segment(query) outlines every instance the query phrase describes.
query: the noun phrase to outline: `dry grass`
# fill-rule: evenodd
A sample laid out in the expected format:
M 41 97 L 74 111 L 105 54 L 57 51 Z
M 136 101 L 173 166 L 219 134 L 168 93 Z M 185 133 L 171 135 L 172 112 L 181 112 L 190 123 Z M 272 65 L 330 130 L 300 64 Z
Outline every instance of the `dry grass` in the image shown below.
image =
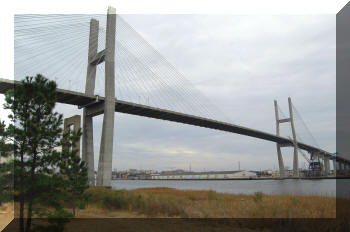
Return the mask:
M 91 195 L 89 207 L 94 204 L 94 207 L 101 208 L 112 211 L 121 210 L 132 212 L 136 212 L 149 217 L 171 217 L 194 218 L 335 218 L 336 214 L 336 199 L 332 197 L 312 196 L 267 195 L 260 193 L 254 195 L 232 194 L 228 194 L 218 193 L 214 191 L 180 190 L 169 188 L 152 188 L 132 190 L 114 190 L 98 188 L 90 188 L 87 192 Z
M 137 212 L 133 212 L 128 210 L 112 210 L 106 209 L 92 205 L 90 205 L 84 209 L 78 210 L 76 217 L 77 218 L 144 218 L 147 216 Z
M 160 218 L 164 217 L 195 218 L 336 218 L 336 198 L 332 197 L 312 196 L 267 195 L 260 193 L 256 193 L 253 195 L 218 193 L 214 191 L 182 190 L 167 188 L 151 188 L 131 190 L 115 190 L 98 187 L 89 188 L 85 193 L 89 198 L 88 203 L 84 209 L 78 209 L 76 217 L 81 218 L 132 218 L 147 217 Z
M 335 221 L 324 220 L 297 221 L 288 219 L 280 223 L 274 219 L 262 220 L 257 218 L 335 218 L 336 199 L 331 197 L 309 196 L 267 195 L 257 193 L 253 195 L 235 194 L 226 194 L 209 191 L 180 190 L 168 188 L 154 188 L 131 190 L 113 190 L 99 187 L 89 188 L 85 193 L 90 197 L 87 206 L 77 211 L 77 218 L 91 218 L 87 220 L 72 220 L 65 226 L 65 231 L 112 231 L 116 228 L 127 231 L 226 231 L 309 231 L 311 227 L 315 229 L 311 231 L 346 231 Z M 144 220 L 143 217 L 154 218 L 171 218 L 170 220 L 158 219 Z M 216 219 L 188 220 L 185 218 L 214 218 Z M 13 231 L 17 230 L 18 224 L 12 224 Z M 217 218 L 238 218 L 234 220 L 226 220 Z M 37 221 L 37 225 L 48 222 Z M 253 220 L 239 219 L 240 218 L 253 218 Z M 114 218 L 108 221 L 104 218 Z
M 154 188 L 131 190 L 113 190 L 99 187 L 88 188 L 85 194 L 90 197 L 85 209 L 78 209 L 77 218 L 91 218 L 87 220 L 72 220 L 65 226 L 65 231 L 112 231 L 116 228 L 126 231 L 212 231 L 244 231 L 248 232 L 263 231 L 310 231 L 310 227 L 315 229 L 311 231 L 346 231 L 335 221 L 324 220 L 310 221 L 299 221 L 287 220 L 283 222 L 268 220 L 261 220 L 257 218 L 336 218 L 336 199 L 331 197 L 309 196 L 267 195 L 257 193 L 253 195 L 235 194 L 225 194 L 211 191 L 180 190 L 169 188 Z M 48 221 L 37 219 L 36 225 L 46 225 Z M 18 221 L 16 225 L 11 222 L 11 231 L 18 231 Z M 188 220 L 185 218 L 214 218 L 216 219 Z M 152 218 L 171 218 L 170 220 L 158 219 L 144 220 L 145 217 Z M 226 220 L 217 218 L 238 218 L 233 220 Z M 253 218 L 253 220 L 238 219 L 240 218 Z M 106 220 L 106 218 L 113 218 L 113 220 Z M 4 218 L 0 218 L 2 223 Z
M 166 188 L 152 188 L 150 189 L 141 189 L 130 191 L 145 196 L 150 195 L 154 196 L 171 197 L 175 198 L 179 203 L 185 214 L 179 216 L 190 217 L 229 218 L 335 218 L 336 214 L 336 199 L 331 197 L 311 196 L 266 195 L 257 192 L 255 195 L 229 194 L 218 193 L 214 191 L 203 191 L 181 190 Z

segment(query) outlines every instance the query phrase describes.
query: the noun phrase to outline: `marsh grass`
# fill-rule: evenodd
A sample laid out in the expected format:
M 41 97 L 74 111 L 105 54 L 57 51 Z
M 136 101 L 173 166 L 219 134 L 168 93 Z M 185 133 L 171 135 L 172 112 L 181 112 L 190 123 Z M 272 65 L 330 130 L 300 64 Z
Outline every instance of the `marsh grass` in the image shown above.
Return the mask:
M 135 211 L 146 214 L 148 216 L 152 217 L 159 216 L 163 216 L 168 217 L 184 215 L 179 204 L 179 199 L 176 199 L 176 197 L 169 195 L 159 195 L 138 193 L 130 191 L 124 190 L 113 190 L 105 188 L 99 187 L 93 187 L 95 188 L 90 188 L 84 193 L 88 198 L 88 205 L 92 206 L 91 205 L 99 207 L 110 210 L 122 210 Z
M 336 201 L 334 197 L 311 196 L 270 195 L 268 195 L 258 192 L 252 195 L 219 193 L 214 191 L 180 190 L 169 188 L 153 188 L 130 190 L 114 190 L 97 187 L 87 189 L 85 193 L 89 200 L 88 204 L 108 210 L 126 210 L 143 214 L 149 217 L 171 217 L 194 218 L 335 218 L 336 214 Z

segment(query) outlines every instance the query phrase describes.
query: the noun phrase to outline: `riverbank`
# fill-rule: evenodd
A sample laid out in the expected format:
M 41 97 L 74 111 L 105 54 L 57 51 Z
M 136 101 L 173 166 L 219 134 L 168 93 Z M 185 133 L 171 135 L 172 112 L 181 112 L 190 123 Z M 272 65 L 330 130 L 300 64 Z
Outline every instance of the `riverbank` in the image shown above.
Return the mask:
M 312 228 L 317 227 L 317 231 L 330 231 L 334 226 L 335 221 L 322 224 L 319 223 L 336 217 L 336 201 L 335 197 L 291 195 L 268 195 L 257 192 L 253 194 L 228 194 L 202 190 L 181 190 L 170 188 L 148 188 L 129 190 L 116 190 L 100 187 L 91 187 L 85 191 L 83 198 L 87 197 L 88 201 L 85 208 L 77 210 L 76 219 L 71 220 L 66 226 L 65 231 L 111 231 L 117 227 L 126 229 L 123 231 L 140 231 L 140 228 L 155 231 L 229 231 L 236 227 L 238 231 L 259 231 L 266 226 L 270 228 L 263 231 L 278 231 L 282 228 L 286 231 L 297 231 L 293 224 L 293 230 L 286 230 L 285 224 L 270 224 L 265 221 L 259 221 L 259 218 L 272 218 L 267 220 L 282 218 L 320 218 L 324 220 L 313 221 Z M 305 224 L 296 222 L 298 228 L 310 229 L 310 224 Z M 8 232 L 17 229 L 18 224 L 13 224 Z M 223 218 L 235 218 L 235 220 L 223 221 Z M 195 220 L 185 220 L 188 218 L 198 218 Z M 175 227 L 169 227 L 170 223 L 176 225 Z M 150 218 L 164 218 L 162 220 Z M 237 221 L 240 217 L 243 221 Z
M 89 197 L 88 206 L 84 209 L 79 211 L 77 217 L 93 217 L 97 218 L 107 214 L 112 216 L 111 212 L 115 212 L 119 211 L 124 213 L 128 213 L 138 217 L 162 217 L 199 218 L 335 218 L 336 214 L 336 201 L 334 197 L 316 196 L 267 195 L 258 192 L 252 195 L 242 194 L 232 194 L 218 193 L 214 191 L 194 190 L 181 190 L 169 188 L 150 188 L 130 190 L 117 190 L 95 187 L 87 190 L 86 193 Z
M 298 179 L 306 180 L 325 179 L 350 179 L 350 177 L 346 177 L 326 176 L 322 176 L 318 177 L 317 176 L 313 177 L 286 177 L 282 178 L 278 177 L 260 177 L 240 178 L 179 178 L 159 179 L 135 179 L 115 178 L 111 180 L 116 181 L 128 181 L 133 180 L 152 181 L 165 181 L 163 180 L 170 181 L 177 181 L 181 180 L 188 181 L 211 181 L 226 180 L 224 181 L 231 180 L 259 180 L 279 180 Z

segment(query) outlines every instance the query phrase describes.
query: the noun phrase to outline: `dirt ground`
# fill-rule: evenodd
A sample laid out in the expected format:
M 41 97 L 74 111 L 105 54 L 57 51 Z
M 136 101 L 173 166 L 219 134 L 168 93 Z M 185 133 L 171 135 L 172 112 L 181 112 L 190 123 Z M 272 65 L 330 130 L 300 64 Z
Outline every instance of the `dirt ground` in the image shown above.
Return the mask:
M 0 231 L 1 231 L 12 221 L 14 217 L 13 204 L 11 203 L 6 203 L 1 206 L 0 207 Z

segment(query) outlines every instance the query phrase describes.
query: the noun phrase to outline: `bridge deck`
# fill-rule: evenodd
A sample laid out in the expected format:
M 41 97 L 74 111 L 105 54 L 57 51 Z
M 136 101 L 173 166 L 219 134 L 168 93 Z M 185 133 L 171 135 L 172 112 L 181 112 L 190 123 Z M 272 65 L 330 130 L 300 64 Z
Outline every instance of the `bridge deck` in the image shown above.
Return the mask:
M 218 121 L 206 118 L 191 115 L 152 107 L 144 105 L 119 100 L 115 99 L 115 111 L 117 112 L 135 115 L 164 120 L 187 124 L 197 126 L 213 129 L 244 135 L 282 144 L 288 144 L 292 146 L 294 144 L 287 138 L 286 138 L 257 130 L 233 124 Z M 103 106 L 104 98 L 102 97 L 90 96 L 83 93 L 65 90 L 61 89 L 57 89 L 57 101 L 60 103 L 74 105 L 82 107 L 88 104 L 94 104 L 89 108 L 95 108 L 95 110 L 92 114 L 97 115 L 103 113 Z M 321 153 L 330 159 L 335 159 L 334 155 L 321 149 L 302 143 L 298 142 L 298 147 L 309 152 L 316 152 Z M 0 78 L 0 93 L 4 94 L 8 90 L 14 88 L 14 86 L 20 84 L 20 82 Z M 337 156 L 337 159 L 343 159 Z

